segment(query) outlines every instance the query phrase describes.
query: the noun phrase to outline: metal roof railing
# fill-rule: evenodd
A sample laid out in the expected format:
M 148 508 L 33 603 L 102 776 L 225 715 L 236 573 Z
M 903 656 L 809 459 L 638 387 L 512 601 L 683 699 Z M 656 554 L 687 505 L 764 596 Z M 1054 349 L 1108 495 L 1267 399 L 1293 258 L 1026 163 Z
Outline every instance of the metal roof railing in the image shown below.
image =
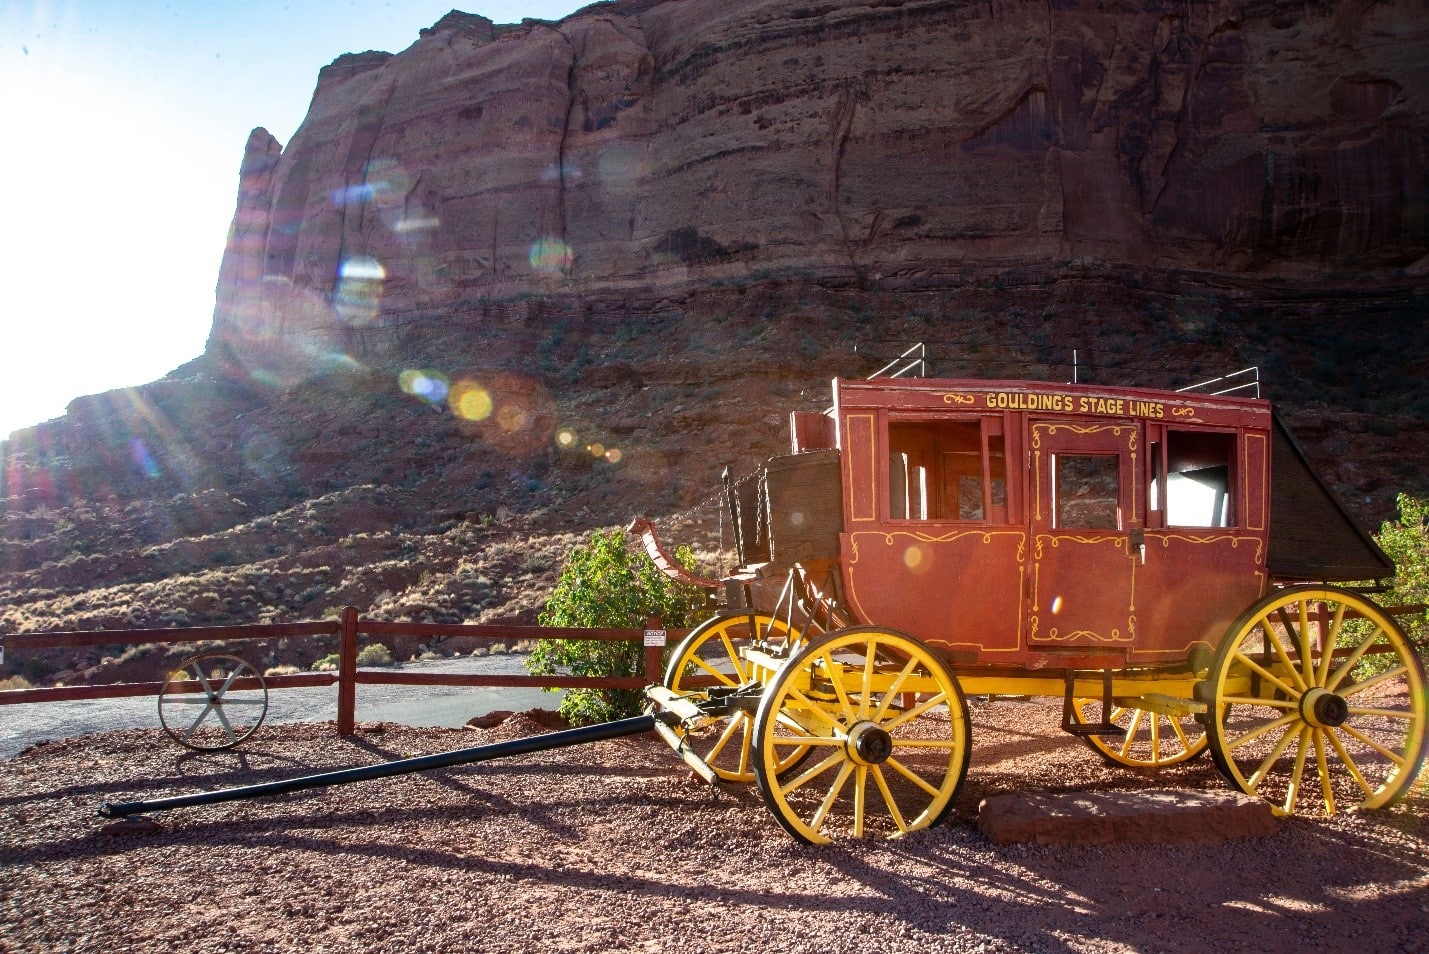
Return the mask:
M 1251 366 L 1232 373 L 1176 389 L 1178 392 L 1192 392 L 1203 393 L 1215 396 L 1221 396 L 1243 391 L 1250 391 L 1252 397 L 1260 398 L 1260 378 L 1258 366 Z M 1213 390 L 1207 390 L 1215 386 L 1238 380 L 1239 383 Z

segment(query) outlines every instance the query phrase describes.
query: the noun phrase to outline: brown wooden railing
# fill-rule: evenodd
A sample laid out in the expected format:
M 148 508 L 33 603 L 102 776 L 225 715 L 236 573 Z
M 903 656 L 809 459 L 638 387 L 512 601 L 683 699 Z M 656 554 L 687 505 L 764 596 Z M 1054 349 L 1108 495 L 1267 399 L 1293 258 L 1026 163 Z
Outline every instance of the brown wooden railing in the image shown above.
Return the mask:
M 348 735 L 355 731 L 356 686 L 360 684 L 373 685 L 639 689 L 662 680 L 662 648 L 666 641 L 681 638 L 688 630 L 665 631 L 658 619 L 649 620 L 645 629 L 613 628 L 565 628 L 522 625 L 392 622 L 362 619 L 354 607 L 345 607 L 339 620 L 259 625 L 37 633 L 0 636 L 6 653 L 70 646 L 105 646 L 239 641 L 308 636 L 338 636 L 338 671 L 266 676 L 264 680 L 270 689 L 338 686 L 338 733 Z M 418 673 L 357 669 L 359 634 L 371 637 L 465 637 L 490 641 L 561 640 L 633 641 L 644 645 L 644 672 L 635 677 L 600 677 Z M 161 681 L 7 690 L 0 690 L 0 705 L 158 695 L 165 685 Z

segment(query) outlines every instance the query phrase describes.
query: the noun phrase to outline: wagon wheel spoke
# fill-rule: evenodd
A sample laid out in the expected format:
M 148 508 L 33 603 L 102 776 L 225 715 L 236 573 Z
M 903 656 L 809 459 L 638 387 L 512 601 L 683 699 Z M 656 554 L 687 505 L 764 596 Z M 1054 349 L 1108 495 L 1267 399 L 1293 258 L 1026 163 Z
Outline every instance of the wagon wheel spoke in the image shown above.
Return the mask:
M 910 659 L 894 679 L 889 688 L 885 693 L 877 709 L 873 714 L 874 721 L 882 721 L 886 715 L 894 700 L 901 692 L 902 687 L 917 667 L 917 659 Z
M 714 744 L 703 758 L 707 764 L 713 764 L 723 751 L 725 747 L 735 734 L 745 727 L 744 713 L 736 713 L 727 723 Z M 746 752 L 741 752 L 740 759 L 741 768 L 745 766 L 747 756 Z M 741 744 L 743 748 L 747 750 L 747 731 Z
M 1218 768 L 1236 788 L 1264 799 L 1281 815 L 1312 809 L 1330 814 L 1352 807 L 1375 808 L 1390 804 L 1408 790 L 1429 748 L 1429 705 L 1424 667 L 1395 621 L 1365 596 L 1335 587 L 1309 585 L 1274 592 L 1241 616 L 1222 641 L 1207 678 L 1211 689 L 1209 733 Z M 1279 639 L 1287 637 L 1299 664 Z M 1306 779 L 1307 771 L 1318 777 L 1318 784 Z
M 1317 730 L 1315 734 L 1315 743 L 1316 765 L 1321 784 L 1322 800 L 1328 815 L 1335 815 L 1335 801 L 1325 743 L 1325 736 L 1329 734 L 1327 730 Z
M 1301 728 L 1297 739 L 1295 760 L 1285 800 L 1282 806 L 1284 813 L 1289 814 L 1293 812 L 1304 771 L 1305 763 L 1309 748 L 1309 737 L 1313 731 L 1311 727 L 1307 725 Z
M 1247 780 L 1250 793 L 1254 795 L 1267 774 L 1296 735 L 1297 729 L 1296 724 L 1287 724 L 1286 730 L 1271 751 L 1261 762 Z
M 833 753 L 808 768 L 802 770 L 793 778 L 779 785 L 779 794 L 786 796 L 798 791 L 810 783 L 816 778 L 837 765 L 842 765 L 846 762 L 839 753 Z
M 815 660 L 816 664 L 820 664 L 830 680 L 842 711 L 843 718 L 848 721 L 855 721 L 858 717 L 857 711 L 850 699 L 841 676 L 842 666 L 836 664 L 830 655 L 826 654 Z
M 1289 685 L 1272 672 L 1262 666 L 1252 658 L 1242 653 L 1236 653 L 1235 661 L 1241 664 L 1267 681 L 1271 683 L 1291 697 L 1298 697 L 1303 690 L 1299 690 Z
M 889 787 L 888 783 L 880 766 L 872 766 L 872 772 L 884 804 L 897 829 L 900 833 L 908 831 L 908 826 L 896 801 Z
M 1328 686 L 1329 671 L 1334 659 L 1334 649 L 1338 643 L 1342 633 L 1345 613 L 1348 607 L 1344 604 L 1338 604 L 1335 609 L 1328 632 L 1320 649 L 1321 653 L 1320 662 L 1315 674 L 1315 684 L 1319 686 Z
M 1379 638 L 1382 634 L 1382 630 L 1376 627 L 1369 637 L 1356 645 L 1343 663 L 1334 672 L 1323 685 L 1331 691 L 1336 691 L 1343 680 L 1354 668 L 1365 653 Z
M 1309 686 L 1289 656 L 1282 642 L 1274 632 L 1274 628 L 1266 623 L 1261 626 L 1263 638 L 1271 647 L 1280 661 L 1284 671 L 1291 676 L 1296 685 L 1293 690 L 1284 683 L 1276 680 L 1276 684 L 1292 694 L 1304 692 Z M 1302 659 L 1306 658 L 1303 645 L 1304 638 L 1303 630 L 1296 634 L 1297 651 L 1301 651 Z M 1261 674 L 1268 678 L 1275 679 L 1266 670 L 1260 669 Z M 1287 632 L 1296 633 L 1286 620 Z

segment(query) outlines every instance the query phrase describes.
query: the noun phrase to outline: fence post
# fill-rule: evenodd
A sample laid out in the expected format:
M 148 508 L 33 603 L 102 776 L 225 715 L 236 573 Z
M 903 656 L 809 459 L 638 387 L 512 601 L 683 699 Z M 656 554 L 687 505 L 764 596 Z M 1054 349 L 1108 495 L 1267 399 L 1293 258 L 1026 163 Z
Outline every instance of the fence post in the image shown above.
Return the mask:
M 355 607 L 347 606 L 342 610 L 338 674 L 338 731 L 340 735 L 351 735 L 355 733 L 355 684 L 357 648 L 358 612 Z
M 644 634 L 645 655 L 644 660 L 644 677 L 647 683 L 653 685 L 661 684 L 663 680 L 662 663 L 662 653 L 666 643 L 666 634 L 661 617 L 653 615 L 647 619 Z

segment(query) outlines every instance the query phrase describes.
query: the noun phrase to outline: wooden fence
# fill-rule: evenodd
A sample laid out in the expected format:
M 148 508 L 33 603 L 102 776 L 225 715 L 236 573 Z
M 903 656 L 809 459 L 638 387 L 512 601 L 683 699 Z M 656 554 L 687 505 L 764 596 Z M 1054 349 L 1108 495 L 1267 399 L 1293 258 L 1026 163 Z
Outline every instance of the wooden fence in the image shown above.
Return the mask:
M 345 607 L 339 620 L 259 625 L 41 633 L 0 636 L 0 645 L 6 653 L 52 648 L 239 641 L 316 636 L 338 637 L 338 671 L 266 676 L 264 680 L 270 689 L 338 686 L 337 723 L 339 734 L 350 735 L 355 731 L 356 686 L 373 685 L 639 689 L 662 680 L 662 650 L 668 638 L 681 638 L 688 630 L 666 631 L 657 618 L 649 620 L 645 629 L 613 628 L 563 628 L 522 625 L 446 624 L 365 620 L 354 607 Z M 644 645 L 644 672 L 636 677 L 533 676 L 488 674 L 472 675 L 383 671 L 357 668 L 359 637 L 466 637 L 490 641 L 559 640 L 631 641 Z M 162 681 L 5 690 L 0 690 L 0 705 L 158 695 L 164 687 Z

